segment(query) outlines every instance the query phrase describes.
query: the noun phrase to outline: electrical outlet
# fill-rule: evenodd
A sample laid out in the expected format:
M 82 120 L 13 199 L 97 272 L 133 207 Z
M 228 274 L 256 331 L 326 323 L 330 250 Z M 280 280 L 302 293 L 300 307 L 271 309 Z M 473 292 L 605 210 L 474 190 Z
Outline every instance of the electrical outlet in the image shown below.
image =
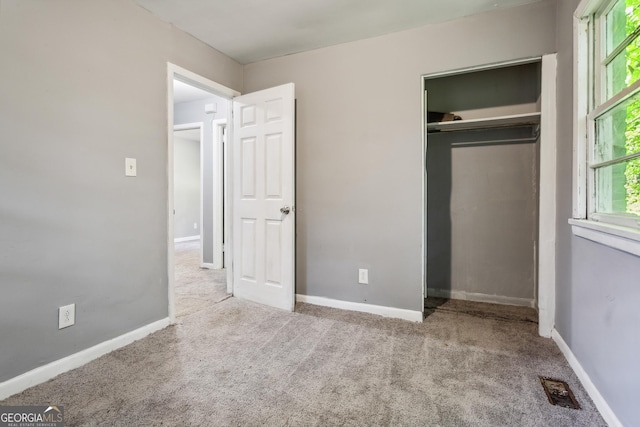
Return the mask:
M 62 329 L 71 326 L 75 324 L 75 304 L 70 304 L 70 305 L 59 307 L 59 329 Z
M 359 269 L 359 274 L 358 283 L 363 284 L 368 284 L 368 269 Z
M 197 222 L 194 222 L 193 225 L 194 230 L 195 230 L 199 227 L 198 226 Z

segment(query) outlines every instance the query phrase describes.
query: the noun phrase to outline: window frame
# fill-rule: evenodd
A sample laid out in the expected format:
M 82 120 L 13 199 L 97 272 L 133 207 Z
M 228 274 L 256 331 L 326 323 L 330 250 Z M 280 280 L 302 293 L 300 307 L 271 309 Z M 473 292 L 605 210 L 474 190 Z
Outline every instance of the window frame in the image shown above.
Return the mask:
M 602 34 L 606 34 L 604 15 L 615 6 L 616 0 L 583 0 L 579 5 L 574 15 L 574 135 L 573 192 L 573 218 L 569 220 L 574 234 L 640 256 L 640 219 L 636 214 L 602 213 L 596 212 L 596 184 L 595 175 L 597 167 L 607 162 L 594 163 L 596 134 L 595 129 L 597 118 L 630 97 L 640 92 L 640 79 L 607 100 L 606 95 L 607 88 L 604 59 L 599 53 L 606 52 L 606 41 Z M 628 36 L 620 44 L 626 41 Z

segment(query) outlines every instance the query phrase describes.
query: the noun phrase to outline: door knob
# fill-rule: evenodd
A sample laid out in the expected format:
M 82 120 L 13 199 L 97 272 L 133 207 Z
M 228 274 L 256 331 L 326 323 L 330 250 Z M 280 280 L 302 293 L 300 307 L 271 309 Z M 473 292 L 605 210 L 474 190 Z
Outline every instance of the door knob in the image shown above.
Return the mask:
M 286 206 L 285 206 L 281 208 L 280 211 L 282 214 L 286 215 L 290 213 L 290 207 Z

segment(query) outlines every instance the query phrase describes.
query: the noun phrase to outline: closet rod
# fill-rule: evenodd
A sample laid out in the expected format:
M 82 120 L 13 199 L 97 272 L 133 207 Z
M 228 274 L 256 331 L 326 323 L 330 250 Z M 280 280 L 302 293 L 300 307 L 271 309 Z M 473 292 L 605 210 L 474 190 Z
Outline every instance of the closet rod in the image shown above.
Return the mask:
M 452 142 L 450 143 L 452 147 L 461 146 L 484 145 L 490 145 L 511 144 L 531 142 L 536 142 L 539 138 L 537 137 L 518 138 L 504 139 L 491 140 L 469 141 Z

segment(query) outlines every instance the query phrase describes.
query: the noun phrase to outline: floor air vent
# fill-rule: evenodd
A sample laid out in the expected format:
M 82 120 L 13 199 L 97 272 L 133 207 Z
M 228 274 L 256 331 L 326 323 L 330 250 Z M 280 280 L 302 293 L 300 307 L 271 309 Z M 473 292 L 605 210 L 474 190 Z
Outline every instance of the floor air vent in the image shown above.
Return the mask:
M 575 396 L 566 382 L 560 380 L 544 377 L 540 377 L 540 380 L 550 403 L 554 405 L 560 406 L 573 409 L 580 409 L 580 406 L 575 398 Z

